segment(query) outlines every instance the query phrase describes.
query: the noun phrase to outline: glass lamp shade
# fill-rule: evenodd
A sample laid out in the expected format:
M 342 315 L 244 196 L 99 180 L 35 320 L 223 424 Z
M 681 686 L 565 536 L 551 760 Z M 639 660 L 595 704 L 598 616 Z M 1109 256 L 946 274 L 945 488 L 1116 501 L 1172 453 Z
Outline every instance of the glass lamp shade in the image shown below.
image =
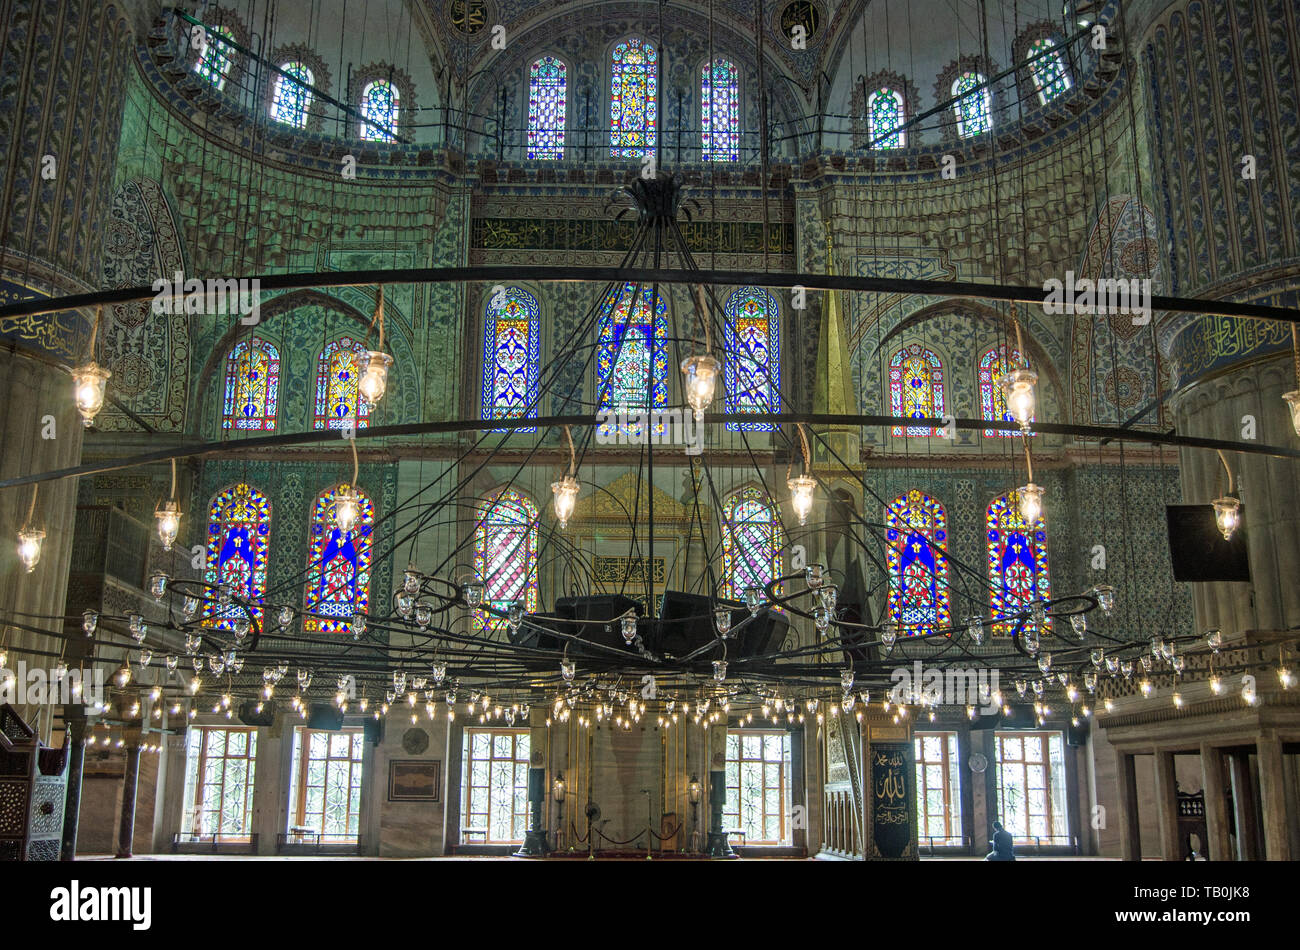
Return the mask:
M 842 691 L 846 693 L 852 690 L 855 680 L 855 675 L 853 670 L 845 670 L 841 671 L 840 678 Z
M 978 645 L 982 645 L 984 641 L 985 635 L 984 624 L 982 616 L 971 616 L 968 621 L 968 629 L 972 642 Z
M 176 501 L 170 500 L 160 504 L 155 511 L 156 527 L 157 533 L 165 551 L 170 551 L 179 533 L 180 523 L 182 515 L 179 505 Z
M 565 475 L 559 480 L 551 484 L 554 500 L 555 515 L 562 529 L 566 526 L 574 511 L 579 490 L 579 483 L 575 476 Z
M 562 660 L 560 665 L 562 678 L 567 682 L 572 682 L 576 673 L 576 665 L 574 661 L 566 658 Z
M 160 572 L 155 572 L 150 576 L 149 589 L 151 594 L 156 602 L 160 602 L 166 593 L 169 577 L 166 573 Z
M 719 635 L 724 637 L 730 632 L 732 619 L 730 609 L 725 607 L 720 607 L 715 609 L 714 614 L 715 622 Z
M 1293 390 L 1282 395 L 1283 400 L 1287 403 L 1291 416 L 1293 427 L 1298 435 L 1300 435 L 1300 390 Z
M 1213 505 L 1217 527 L 1225 539 L 1230 539 L 1237 529 L 1240 522 L 1240 502 L 1236 497 L 1225 496 L 1214 500 Z
M 484 585 L 476 581 L 466 581 L 462 587 L 462 593 L 466 603 L 471 607 L 479 607 L 482 603 L 484 592 Z
M 815 590 L 819 588 L 823 585 L 824 579 L 823 567 L 819 564 L 806 566 L 805 573 L 805 580 L 808 587 Z
M 637 634 L 637 617 L 633 614 L 626 614 L 621 619 L 621 631 L 624 641 L 629 645 L 633 643 Z
M 688 784 L 688 793 L 689 799 L 692 804 L 697 804 L 701 801 L 702 793 L 702 786 L 696 775 L 692 775 Z
M 566 786 L 562 772 L 556 778 L 553 785 L 553 798 L 557 803 L 561 803 L 565 800 Z
M 719 361 L 710 355 L 699 355 L 685 358 L 680 365 L 684 376 L 684 389 L 687 402 L 697 414 L 701 414 L 713 402 L 720 365 Z
M 1017 490 L 1019 512 L 1024 523 L 1032 528 L 1042 516 L 1042 502 L 1044 491 L 1043 487 L 1031 482 Z
M 19 531 L 17 549 L 18 555 L 27 573 L 33 572 L 41 557 L 43 540 L 46 536 L 44 530 L 27 527 Z
M 763 602 L 765 592 L 762 587 L 754 586 L 749 586 L 744 589 L 744 601 L 751 614 L 756 614 Z
M 1036 373 L 1026 368 L 1014 371 L 1005 375 L 1002 381 L 1002 387 L 1008 412 L 1024 431 L 1028 429 L 1035 415 L 1035 389 L 1038 378 Z
M 1114 588 L 1108 585 L 1099 585 L 1093 588 L 1093 592 L 1096 597 L 1097 601 L 1105 616 L 1109 617 L 1111 614 L 1115 605 L 1115 592 Z
M 98 620 L 98 613 L 92 610 L 87 610 L 83 612 L 82 628 L 86 635 L 90 636 L 94 634 L 97 628 Z
M 447 663 L 444 661 L 435 661 L 432 665 L 432 673 L 435 684 L 441 684 L 446 677 L 447 669 Z
M 718 682 L 725 682 L 727 671 L 728 662 L 721 660 L 716 660 L 712 662 L 714 679 Z
M 358 386 L 358 393 L 373 407 L 384 397 L 386 390 L 388 372 L 394 361 L 392 357 L 380 351 L 367 351 Z
M 804 474 L 788 480 L 787 484 L 791 494 L 791 504 L 799 520 L 800 526 L 805 525 L 813 506 L 816 481 L 811 476 Z
M 334 519 L 337 526 L 341 531 L 346 533 L 351 531 L 359 519 L 360 515 L 359 499 L 354 490 L 349 486 L 343 486 L 336 492 Z
M 85 426 L 89 428 L 103 406 L 105 398 L 106 383 L 112 373 L 92 360 L 85 364 L 72 370 L 74 389 L 74 401 Z

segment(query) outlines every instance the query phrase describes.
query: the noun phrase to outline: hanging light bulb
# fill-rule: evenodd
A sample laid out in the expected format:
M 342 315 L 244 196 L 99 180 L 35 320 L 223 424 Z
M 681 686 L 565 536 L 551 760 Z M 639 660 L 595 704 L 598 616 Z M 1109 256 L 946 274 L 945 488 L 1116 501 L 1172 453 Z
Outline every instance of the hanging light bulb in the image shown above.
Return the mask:
M 1242 676 L 1242 687 L 1241 694 L 1243 701 L 1252 706 L 1258 702 L 1258 697 L 1255 678 L 1250 673 Z
M 972 641 L 976 645 L 982 645 L 985 638 L 985 633 L 984 624 L 982 616 L 970 616 L 967 621 L 968 632 Z
M 1019 511 L 1024 524 L 1031 527 L 1037 524 L 1042 515 L 1043 487 L 1030 482 L 1017 490 Z
M 115 682 L 119 688 L 125 688 L 130 682 L 132 677 L 132 673 L 128 665 L 124 664 L 116 673 L 114 677 Z
M 412 595 L 419 593 L 421 585 L 420 575 L 414 569 L 408 568 L 403 574 L 403 590 Z
M 719 636 L 725 638 L 731 630 L 732 617 L 730 608 L 724 607 L 717 607 L 714 612 L 715 625 L 718 631 Z
M 1216 628 L 1207 631 L 1206 636 L 1207 645 L 1209 645 L 1214 653 L 1218 653 L 1222 645 L 1223 641 L 1222 631 Z
M 697 418 L 702 416 L 704 411 L 713 402 L 720 365 L 718 360 L 710 355 L 706 354 L 688 357 L 680 363 L 684 378 L 684 390 L 687 402 L 696 413 Z
M 1229 540 L 1235 532 L 1239 524 L 1240 512 L 1240 500 L 1231 496 L 1224 496 L 1213 501 L 1213 505 L 1216 523 L 1225 540 Z
M 801 526 L 806 525 L 808 517 L 812 510 L 816 485 L 815 479 L 805 473 L 787 480 L 788 489 L 791 493 L 791 503 Z
M 82 629 L 87 636 L 91 636 L 96 632 L 98 621 L 98 615 L 96 611 L 92 610 L 85 610 L 82 616 Z
M 103 406 L 105 398 L 106 382 L 112 375 L 109 370 L 91 360 L 72 370 L 74 389 L 74 401 L 85 427 L 90 427 Z
M 630 612 L 621 616 L 621 632 L 626 644 L 631 645 L 637 637 L 637 618 L 634 613 Z
M 727 672 L 727 662 L 723 660 L 716 660 L 712 662 L 714 681 L 721 682 L 725 681 Z
M 339 530 L 345 533 L 350 533 L 360 517 L 360 510 L 359 499 L 354 489 L 348 485 L 343 485 L 337 491 L 335 497 L 335 504 L 334 521 Z
M 559 480 L 551 484 L 554 500 L 554 509 L 557 520 L 561 528 L 565 528 L 574 511 L 580 486 L 578 480 L 573 475 L 565 475 Z
M 1026 367 L 1003 375 L 1001 383 L 1008 412 L 1024 431 L 1028 431 L 1035 414 L 1035 388 L 1038 378 L 1036 373 Z
M 435 684 L 441 684 L 445 678 L 447 671 L 447 663 L 441 660 L 432 662 L 432 673 Z
M 462 594 L 467 605 L 471 607 L 478 607 L 483 602 L 484 589 L 484 585 L 476 580 L 468 580 L 462 586 Z
M 169 577 L 166 573 L 160 572 L 155 572 L 150 576 L 149 589 L 156 602 L 160 602 L 166 593 Z
M 1082 614 L 1074 614 L 1070 616 L 1070 620 L 1073 631 L 1080 640 L 1084 639 L 1087 629 L 1086 615 Z
M 1211 691 L 1214 695 L 1221 695 L 1223 688 L 1222 679 L 1217 675 L 1212 675 L 1209 679 L 1209 684 Z
M 1106 617 L 1110 617 L 1115 604 L 1115 592 L 1114 588 L 1108 585 L 1098 585 L 1093 588 L 1093 592 L 1101 609 Z
M 27 574 L 33 572 L 40 559 L 42 551 L 42 543 L 46 535 L 43 530 L 27 526 L 18 532 L 18 539 L 17 552 Z
M 565 657 L 561 662 L 560 666 L 562 678 L 567 682 L 571 682 L 574 679 L 576 671 L 576 665 L 574 661 Z
M 747 607 L 752 615 L 756 615 L 761 607 L 765 593 L 764 588 L 757 586 L 749 586 L 744 589 L 744 600 Z
M 1291 416 L 1293 427 L 1298 435 L 1300 435 L 1300 390 L 1293 390 L 1282 395 L 1283 400 L 1287 403 Z
M 1288 690 L 1292 688 L 1295 684 L 1295 677 L 1289 667 L 1283 665 L 1278 668 L 1277 673 L 1279 682 L 1283 689 Z
M 842 691 L 846 693 L 852 689 L 855 681 L 855 674 L 853 670 L 849 669 L 841 670 L 840 678 Z
M 155 511 L 157 533 L 165 551 L 170 551 L 179 533 L 182 514 L 178 503 L 172 499 L 159 504 Z
M 888 622 L 883 625 L 881 632 L 881 641 L 884 645 L 886 649 L 886 654 L 891 652 L 897 638 L 897 631 L 896 626 L 893 622 Z
M 386 391 L 388 371 L 394 362 L 393 358 L 383 351 L 368 351 L 362 362 L 361 375 L 358 385 L 358 391 L 364 400 L 373 407 L 382 399 Z
M 1083 675 L 1084 684 L 1089 693 L 1095 692 L 1098 676 L 1097 672 L 1093 671 L 1086 671 Z
M 367 622 L 366 615 L 358 611 L 353 614 L 350 623 L 350 631 L 354 640 L 360 640 L 367 630 Z

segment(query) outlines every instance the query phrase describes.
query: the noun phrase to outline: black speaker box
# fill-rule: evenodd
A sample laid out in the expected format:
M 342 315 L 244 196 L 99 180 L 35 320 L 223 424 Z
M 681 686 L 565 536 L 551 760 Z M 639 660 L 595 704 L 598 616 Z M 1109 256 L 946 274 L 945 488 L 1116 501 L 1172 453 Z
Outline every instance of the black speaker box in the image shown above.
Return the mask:
M 675 591 L 665 591 L 659 624 L 651 641 L 646 645 L 654 652 L 675 657 L 684 657 L 717 638 L 713 615 L 715 602 L 707 596 Z M 737 626 L 750 615 L 744 605 L 734 601 L 717 601 L 716 605 L 732 606 L 732 626 Z
M 249 700 L 239 705 L 238 716 L 243 725 L 258 727 L 269 727 L 274 725 L 276 712 L 275 704 L 269 701 L 263 704 L 261 712 L 257 710 L 258 702 Z
M 331 703 L 314 703 L 310 706 L 307 721 L 307 728 L 321 730 L 336 731 L 342 728 L 344 719 L 343 711 L 337 706 Z
M 973 721 L 971 726 L 972 730 L 997 729 L 1032 729 L 1037 728 L 1037 719 L 1032 705 L 1018 704 L 1011 704 L 1009 715 L 1004 715 L 1001 711 L 991 714 L 981 714 Z
M 1230 540 L 1225 540 L 1217 526 L 1212 505 L 1172 505 L 1166 507 L 1169 543 L 1174 579 L 1181 582 L 1250 581 L 1250 572 L 1246 541 L 1244 506 L 1239 510 L 1240 524 Z
M 375 745 L 380 744 L 383 740 L 385 732 L 385 725 L 386 719 L 382 717 L 377 719 L 373 717 L 368 717 L 363 722 L 363 735 L 365 740 Z
M 1067 744 L 1072 747 L 1078 747 L 1086 745 L 1089 734 L 1089 722 L 1086 720 L 1081 720 L 1079 726 L 1069 725 L 1066 734 Z

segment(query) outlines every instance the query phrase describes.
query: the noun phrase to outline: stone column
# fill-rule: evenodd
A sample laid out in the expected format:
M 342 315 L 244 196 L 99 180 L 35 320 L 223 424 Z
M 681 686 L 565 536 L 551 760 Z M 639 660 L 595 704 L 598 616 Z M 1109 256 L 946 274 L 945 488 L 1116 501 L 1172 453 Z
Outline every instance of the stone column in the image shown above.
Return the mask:
M 1157 812 L 1157 820 L 1163 861 L 1177 861 L 1181 858 L 1178 838 L 1177 793 L 1174 753 L 1158 749 L 1154 753 L 1155 792 Z
M 1221 751 L 1208 744 L 1202 744 L 1200 749 L 1206 814 L 1207 836 L 1206 848 L 1208 859 L 1212 861 L 1234 861 L 1229 834 L 1229 819 L 1224 779 L 1224 758 Z
M 1121 752 L 1117 756 L 1117 769 L 1120 841 L 1120 858 L 1125 861 L 1141 861 L 1141 845 L 1136 774 L 1133 755 Z
M 125 750 L 125 765 L 122 800 L 118 834 L 117 858 L 130 858 L 133 854 L 133 842 L 135 821 L 136 797 L 141 752 L 138 738 L 132 738 Z
M 1229 756 L 1232 785 L 1239 858 L 1244 861 L 1260 860 L 1258 834 L 1258 823 L 1254 781 L 1251 771 L 1248 752 L 1235 751 Z
M 69 750 L 63 831 L 60 855 L 60 860 L 65 861 L 75 860 L 84 763 L 86 723 L 84 716 L 68 720 Z
M 1284 775 L 1282 743 L 1277 736 L 1262 736 L 1257 741 L 1257 755 L 1259 767 L 1261 801 L 1264 831 L 1266 859 L 1272 861 L 1289 861 L 1292 857 L 1289 827 L 1289 813 L 1286 784 Z

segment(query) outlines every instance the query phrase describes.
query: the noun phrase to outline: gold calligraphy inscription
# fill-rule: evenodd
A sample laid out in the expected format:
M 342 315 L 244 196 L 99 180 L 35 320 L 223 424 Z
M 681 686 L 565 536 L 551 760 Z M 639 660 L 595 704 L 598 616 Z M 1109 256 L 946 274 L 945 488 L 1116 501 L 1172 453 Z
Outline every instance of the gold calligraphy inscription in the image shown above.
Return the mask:
M 1252 354 L 1267 348 L 1290 346 L 1290 325 L 1279 321 L 1252 320 L 1216 315 L 1200 318 L 1178 336 L 1173 352 L 1183 379 L 1193 378 L 1217 364 Z M 1285 302 L 1279 300 L 1275 305 L 1286 306 Z
M 478 218 L 474 223 L 471 246 L 477 250 L 554 250 L 599 252 L 627 251 L 631 246 L 638 226 L 631 221 L 518 218 Z M 792 254 L 794 249 L 794 229 L 791 223 L 770 224 L 765 228 L 761 222 L 683 222 L 681 229 L 688 245 L 695 253 L 776 254 Z
M 604 584 L 620 585 L 626 583 L 632 585 L 645 585 L 645 559 L 620 556 L 596 555 L 594 559 L 594 573 L 597 581 Z M 652 563 L 651 572 L 653 583 L 657 586 L 663 586 L 666 576 L 665 558 L 655 557 Z

